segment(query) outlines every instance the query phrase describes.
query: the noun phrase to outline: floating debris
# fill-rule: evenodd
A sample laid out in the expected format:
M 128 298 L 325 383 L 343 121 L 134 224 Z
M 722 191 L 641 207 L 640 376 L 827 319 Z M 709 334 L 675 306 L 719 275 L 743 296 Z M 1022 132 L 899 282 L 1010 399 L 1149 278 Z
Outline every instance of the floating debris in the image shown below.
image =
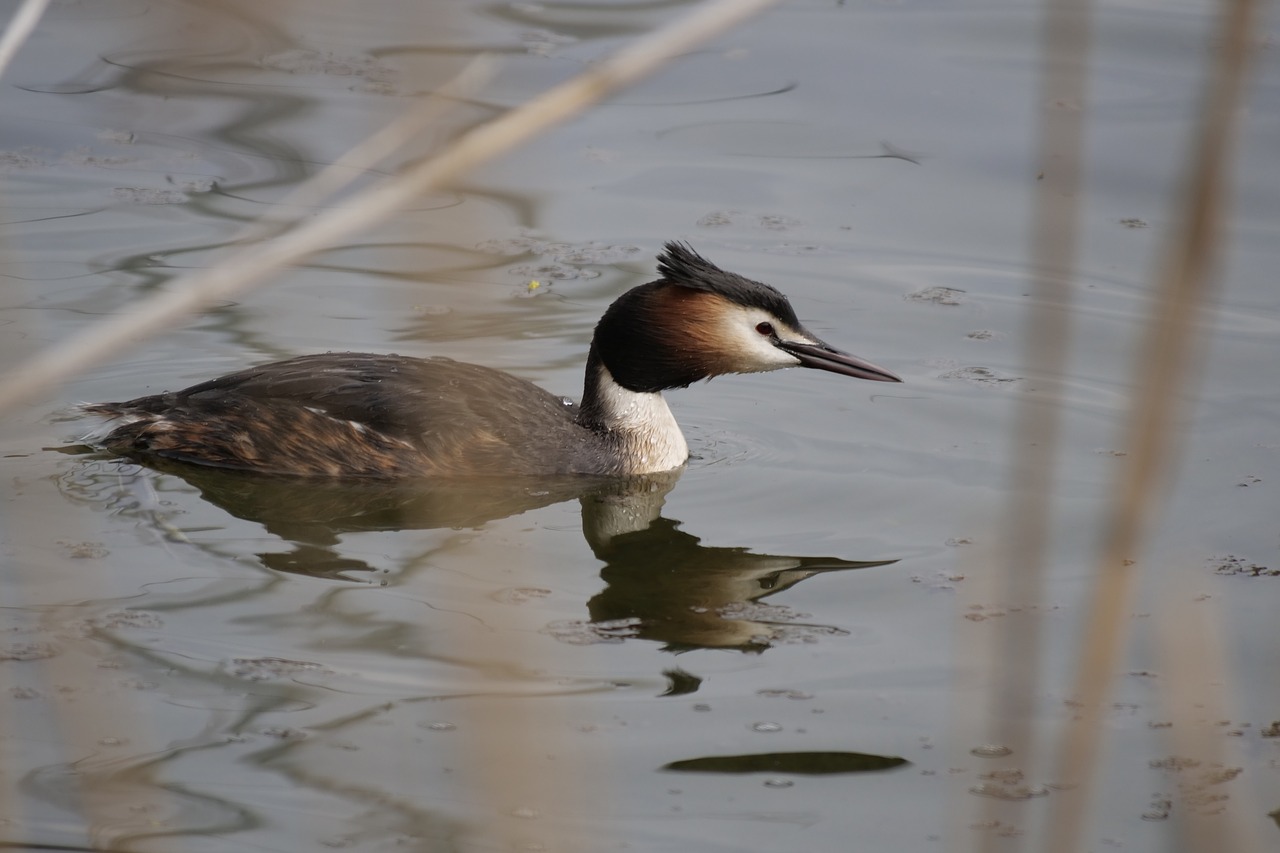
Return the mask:
M 576 37 L 544 29 L 531 29 L 520 32 L 520 39 L 529 54 L 546 57 L 553 56 L 559 48 L 579 42 Z
M 456 731 L 457 725 L 451 722 L 445 721 L 422 721 L 417 724 L 418 727 L 430 731 L 443 732 Z
M 782 732 L 785 728 L 779 723 L 762 721 L 753 723 L 748 726 L 749 730 L 760 733 L 775 733 Z
M 332 674 L 331 670 L 318 663 L 271 657 L 262 658 L 233 658 L 224 668 L 227 673 L 235 677 L 253 681 L 265 681 L 292 677 L 301 673 Z
M 581 620 L 566 620 L 552 623 L 541 631 L 559 641 L 573 645 L 616 644 L 639 635 L 642 623 L 639 618 L 629 617 L 624 619 L 608 620 L 594 623 Z
M 500 256 L 534 255 L 548 259 L 560 265 L 608 265 L 628 260 L 640 254 L 642 250 L 639 246 L 628 244 L 619 245 L 590 243 L 575 245 L 570 243 L 550 241 L 532 236 L 521 236 L 512 238 L 488 240 L 477 244 L 476 249 L 482 253 Z
M 773 231 L 786 231 L 804 224 L 801 220 L 779 214 L 756 214 L 735 210 L 714 211 L 703 216 L 696 222 L 699 227 L 716 228 L 734 226 L 756 228 Z
M 368 82 L 388 85 L 398 76 L 393 68 L 369 56 L 343 56 L 329 52 L 295 49 L 262 57 L 257 64 L 264 69 L 295 75 L 305 75 L 359 78 Z
M 904 298 L 909 301 L 924 302 L 942 305 L 953 306 L 959 305 L 966 301 L 966 292 L 962 290 L 940 286 L 929 288 L 906 295 Z
M 188 199 L 187 194 L 179 191 L 131 187 L 116 187 L 111 190 L 111 195 L 118 200 L 133 204 L 146 205 L 164 205 L 185 203 Z
M 1254 563 L 1246 559 L 1233 555 L 1229 555 L 1222 557 L 1212 557 L 1207 562 L 1216 575 L 1240 575 L 1252 577 L 1280 577 L 1280 568 L 1274 568 Z
M 1025 800 L 1047 796 L 1050 792 L 1047 787 L 1040 785 L 1006 785 L 990 782 L 986 782 L 969 788 L 969 792 L 981 796 L 1013 801 Z
M 109 555 L 109 550 L 100 542 L 85 541 L 81 542 L 69 542 L 59 539 L 56 544 L 64 548 L 72 559 L 100 559 Z
M 0 647 L 0 661 L 28 661 L 45 659 L 53 657 L 59 652 L 58 647 L 50 643 L 41 641 L 15 643 Z
M 950 380 L 959 380 L 982 385 L 999 387 L 1021 381 L 1021 377 L 1003 376 L 988 368 L 977 366 L 968 366 L 949 371 L 940 375 L 939 379 Z
M 737 774 L 766 772 L 775 774 L 818 775 L 883 771 L 911 764 L 902 757 L 848 752 L 785 752 L 726 756 L 711 756 L 677 761 L 664 765 L 661 769 L 674 771 Z
M 578 279 L 587 280 L 598 278 L 601 274 L 599 270 L 583 269 L 558 263 L 535 265 L 522 265 L 511 268 L 508 272 L 513 275 L 522 278 L 538 277 L 532 279 L 527 287 L 528 292 L 532 292 L 543 286 L 538 278 L 558 281 Z
M 500 603 L 519 605 L 535 600 L 543 599 L 551 595 L 551 590 L 543 588 L 527 587 L 515 587 L 513 588 L 506 588 L 495 592 L 490 595 L 491 599 Z

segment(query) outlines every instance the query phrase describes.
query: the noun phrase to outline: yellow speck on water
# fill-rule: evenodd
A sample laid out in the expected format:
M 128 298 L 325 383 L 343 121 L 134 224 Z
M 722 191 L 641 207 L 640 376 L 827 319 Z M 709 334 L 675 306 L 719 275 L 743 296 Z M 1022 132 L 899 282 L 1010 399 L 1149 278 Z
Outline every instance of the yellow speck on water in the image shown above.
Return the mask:
M 532 291 L 536 290 L 542 286 L 538 280 L 530 280 L 527 286 L 528 291 L 532 292 Z

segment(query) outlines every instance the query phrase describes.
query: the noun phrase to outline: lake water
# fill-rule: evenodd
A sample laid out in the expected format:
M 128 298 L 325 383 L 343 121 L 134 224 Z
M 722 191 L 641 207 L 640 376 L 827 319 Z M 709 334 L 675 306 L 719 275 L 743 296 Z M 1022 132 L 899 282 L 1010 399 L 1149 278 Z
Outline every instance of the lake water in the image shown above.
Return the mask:
M 1020 602 L 985 597 L 1007 501 L 1014 403 L 1033 390 L 1022 365 L 1037 138 L 1038 10 L 1026 4 L 803 2 L 778 7 L 580 118 L 246 296 L 138 345 L 6 417 L 0 437 L 0 844 L 145 851 L 368 850 L 914 851 L 1001 845 L 1036 828 L 1056 793 L 1052 768 L 1037 766 L 996 822 L 981 817 L 992 763 L 971 720 L 986 694 L 969 655 Z M 308 176 L 484 51 L 502 57 L 497 81 L 435 125 L 413 157 L 541 91 L 694 5 L 681 3 L 195 3 L 100 0 L 54 4 L 0 85 L 4 269 L 0 354 L 8 367 L 227 255 L 227 244 Z M 593 324 L 616 295 L 654 276 L 654 257 L 665 240 L 683 239 L 724 267 L 779 286 L 814 332 L 905 377 L 897 387 L 804 370 L 725 378 L 668 395 L 694 455 L 684 473 L 632 483 L 543 482 L 391 489 L 257 482 L 54 452 L 89 429 L 74 404 L 160 392 L 273 358 L 331 349 L 445 355 L 498 367 L 575 397 Z M 1146 571 L 1133 642 L 1111 698 L 1097 820 L 1084 834 L 1089 849 L 1174 850 L 1185 813 L 1230 808 L 1273 845 L 1280 834 L 1280 622 L 1280 380 L 1280 300 L 1280 71 L 1274 7 L 1260 26 L 1239 145 L 1233 211 L 1176 470 L 1141 563 Z M 1170 231 L 1214 30 L 1210 3 L 1098 3 L 1074 328 L 1044 601 L 1045 655 L 1031 705 L 1050 734 L 1073 715 L 1069 687 L 1105 509 L 1125 454 L 1120 431 L 1153 269 Z M 1216 630 L 1228 654 L 1203 689 L 1225 703 L 1225 717 L 1175 705 L 1158 637 L 1171 611 L 1199 614 L 1180 631 Z M 1170 721 L 1207 730 L 1229 760 L 1216 768 L 1176 749 Z

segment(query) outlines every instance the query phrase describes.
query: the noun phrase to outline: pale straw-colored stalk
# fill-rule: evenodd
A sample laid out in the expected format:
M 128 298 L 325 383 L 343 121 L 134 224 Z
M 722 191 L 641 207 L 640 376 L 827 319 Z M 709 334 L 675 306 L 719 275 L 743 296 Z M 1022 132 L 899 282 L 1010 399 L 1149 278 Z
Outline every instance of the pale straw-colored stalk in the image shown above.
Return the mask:
M 406 110 L 382 128 L 363 139 L 333 162 L 297 186 L 249 225 L 240 241 L 263 239 L 300 221 L 295 211 L 317 207 L 330 200 L 366 172 L 400 151 L 427 129 L 457 108 L 459 101 L 479 93 L 497 74 L 498 60 L 482 54 L 473 60 L 451 80 L 436 89 L 418 107 Z
M 1081 656 L 1071 694 L 1081 708 L 1078 720 L 1065 729 L 1058 748 L 1058 780 L 1070 787 L 1054 796 L 1042 848 L 1055 853 L 1077 853 L 1087 825 L 1087 808 L 1094 796 L 1102 734 L 1103 708 L 1127 639 L 1140 549 L 1174 450 L 1182 401 L 1197 384 L 1198 315 L 1208 295 L 1214 269 L 1215 250 L 1230 179 L 1230 166 L 1255 5 L 1251 0 L 1223 0 L 1222 29 L 1204 99 L 1181 205 L 1179 226 L 1174 229 L 1156 281 L 1150 317 L 1136 361 L 1130 411 L 1123 444 L 1129 454 L 1106 512 L 1106 525 Z
M 1228 697 L 1228 658 L 1222 633 L 1223 619 L 1217 599 L 1190 594 L 1195 578 L 1185 566 L 1175 565 L 1169 570 L 1178 576 L 1161 586 L 1158 617 L 1153 626 L 1158 649 L 1161 700 L 1166 712 L 1164 717 L 1172 723 L 1166 735 L 1176 759 L 1166 771 L 1176 777 L 1173 795 L 1173 814 L 1183 850 L 1240 853 L 1269 849 L 1260 832 L 1259 816 L 1264 813 L 1249 781 L 1233 784 L 1229 795 L 1224 791 L 1240 770 L 1241 737 L 1231 737 L 1223 724 L 1232 719 Z
M 0 38 L 0 77 L 2 77 L 15 55 L 34 30 L 48 5 L 48 0 L 24 0 L 9 22 Z M 15 789 L 11 779 L 6 777 L 4 763 L 0 761 L 0 824 L 16 818 L 12 793 Z M 8 737 L 0 727 L 0 740 Z
M 1075 257 L 1077 248 L 1090 47 L 1091 3 L 1074 0 L 1049 0 L 1043 30 L 1038 97 L 1040 114 L 1038 161 L 1041 172 L 1036 188 L 1032 238 L 1032 298 L 1024 332 L 1027 381 L 1034 387 L 1020 399 L 1014 433 L 1013 463 L 1002 534 L 1005 539 L 996 563 L 998 603 L 1015 609 L 989 627 L 995 634 L 995 655 L 988 665 L 992 683 L 986 740 L 1011 748 L 1010 760 L 1031 780 L 1034 776 L 1032 723 L 1039 694 L 1041 601 L 1046 546 L 1050 535 L 1054 469 L 1062 409 L 1062 372 L 1069 350 Z M 1001 801 L 986 797 L 986 820 L 992 819 Z
M 4 74 L 13 58 L 34 30 L 48 5 L 49 0 L 25 0 L 17 10 L 0 38 L 0 78 Z
M 277 271 L 393 215 L 422 194 L 434 190 L 586 109 L 607 95 L 661 68 L 663 64 L 777 0 L 715 0 L 675 23 L 641 39 L 565 83 L 483 125 L 466 132 L 436 156 L 353 197 L 342 208 L 327 211 L 272 240 L 246 247 L 212 268 L 181 278 L 167 291 L 111 319 L 102 320 L 89 329 L 13 368 L 0 381 L 0 412 L 46 389 L 172 326 L 183 317 L 246 290 Z
M 252 227 L 241 240 L 245 244 L 216 267 L 175 280 L 170 289 L 9 370 L 0 380 L 0 411 L 171 327 L 182 318 L 263 282 L 270 274 L 390 216 L 416 199 L 583 111 L 612 92 L 656 70 L 671 59 L 777 0 L 716 0 L 669 27 L 639 41 L 581 75 L 489 123 L 469 131 L 435 157 L 345 200 L 342 208 L 290 223 L 275 219 Z M 481 88 L 489 67 L 476 64 L 443 90 L 437 90 L 435 101 L 412 109 L 279 202 L 276 209 L 305 208 L 325 202 L 357 176 L 397 152 L 440 113 L 442 99 L 461 99 Z M 91 844 L 111 846 L 114 832 L 128 832 L 128 826 L 111 820 L 112 813 L 132 792 L 115 797 L 102 785 L 86 784 L 82 806 L 90 822 Z M 509 750 L 505 754 L 480 756 L 498 778 L 505 767 L 533 765 Z M 81 743 L 100 734 L 97 726 L 82 726 L 66 737 L 74 754 L 84 754 Z M 583 849 L 571 830 L 558 833 L 556 849 Z M 135 720 L 126 708 L 116 708 L 102 720 Z M 492 798 L 496 803 L 520 787 L 496 786 Z M 503 719 L 515 732 L 520 720 Z M 280 230 L 280 236 L 262 239 L 267 233 Z M 22 11 L 45 4 L 28 2 Z
M 1087 103 L 1092 3 L 1073 0 L 1048 0 L 1041 35 L 1040 74 L 1037 102 L 1040 117 L 1037 161 L 1040 173 L 1036 188 L 1030 251 L 1032 296 L 1024 330 L 1025 375 L 1032 390 L 1020 397 L 1013 436 L 1012 464 L 999 545 L 986 551 L 991 576 L 980 592 L 984 599 L 1007 609 L 1003 618 L 983 622 L 983 647 L 976 657 L 979 683 L 988 687 L 981 722 L 984 744 L 1008 748 L 1008 757 L 984 759 L 981 770 L 1019 771 L 1026 787 L 1040 784 L 1033 725 L 1040 696 L 1042 592 L 1046 550 L 1051 531 L 1053 481 L 1062 409 L 1061 373 L 1069 351 Z M 982 850 L 997 842 L 1005 850 L 1016 850 L 1027 836 L 1019 826 L 1027 814 L 1026 801 L 985 795 L 968 808 L 953 810 L 953 817 L 982 826 L 1019 827 L 1012 839 L 985 832 L 971 834 L 971 846 Z M 968 731 L 959 746 L 972 747 Z

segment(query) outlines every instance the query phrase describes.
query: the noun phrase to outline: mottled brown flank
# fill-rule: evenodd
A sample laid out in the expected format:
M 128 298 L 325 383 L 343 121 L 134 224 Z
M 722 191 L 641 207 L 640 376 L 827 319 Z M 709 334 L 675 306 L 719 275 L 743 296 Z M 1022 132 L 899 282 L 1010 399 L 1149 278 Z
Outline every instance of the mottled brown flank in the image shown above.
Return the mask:
M 428 473 L 437 467 L 419 449 L 385 434 L 296 405 L 274 405 L 244 401 L 220 411 L 183 409 L 177 408 L 151 419 L 124 425 L 111 432 L 106 445 L 108 450 L 130 456 L 151 456 L 214 467 L 299 476 L 400 477 Z
M 291 476 L 391 478 L 490 475 L 605 474 L 626 473 L 609 437 L 575 423 L 578 408 L 522 379 L 485 367 L 440 358 L 420 359 L 378 354 L 333 353 L 299 357 L 234 373 L 176 392 L 87 407 L 87 412 L 122 420 L 99 444 L 121 455 Z

